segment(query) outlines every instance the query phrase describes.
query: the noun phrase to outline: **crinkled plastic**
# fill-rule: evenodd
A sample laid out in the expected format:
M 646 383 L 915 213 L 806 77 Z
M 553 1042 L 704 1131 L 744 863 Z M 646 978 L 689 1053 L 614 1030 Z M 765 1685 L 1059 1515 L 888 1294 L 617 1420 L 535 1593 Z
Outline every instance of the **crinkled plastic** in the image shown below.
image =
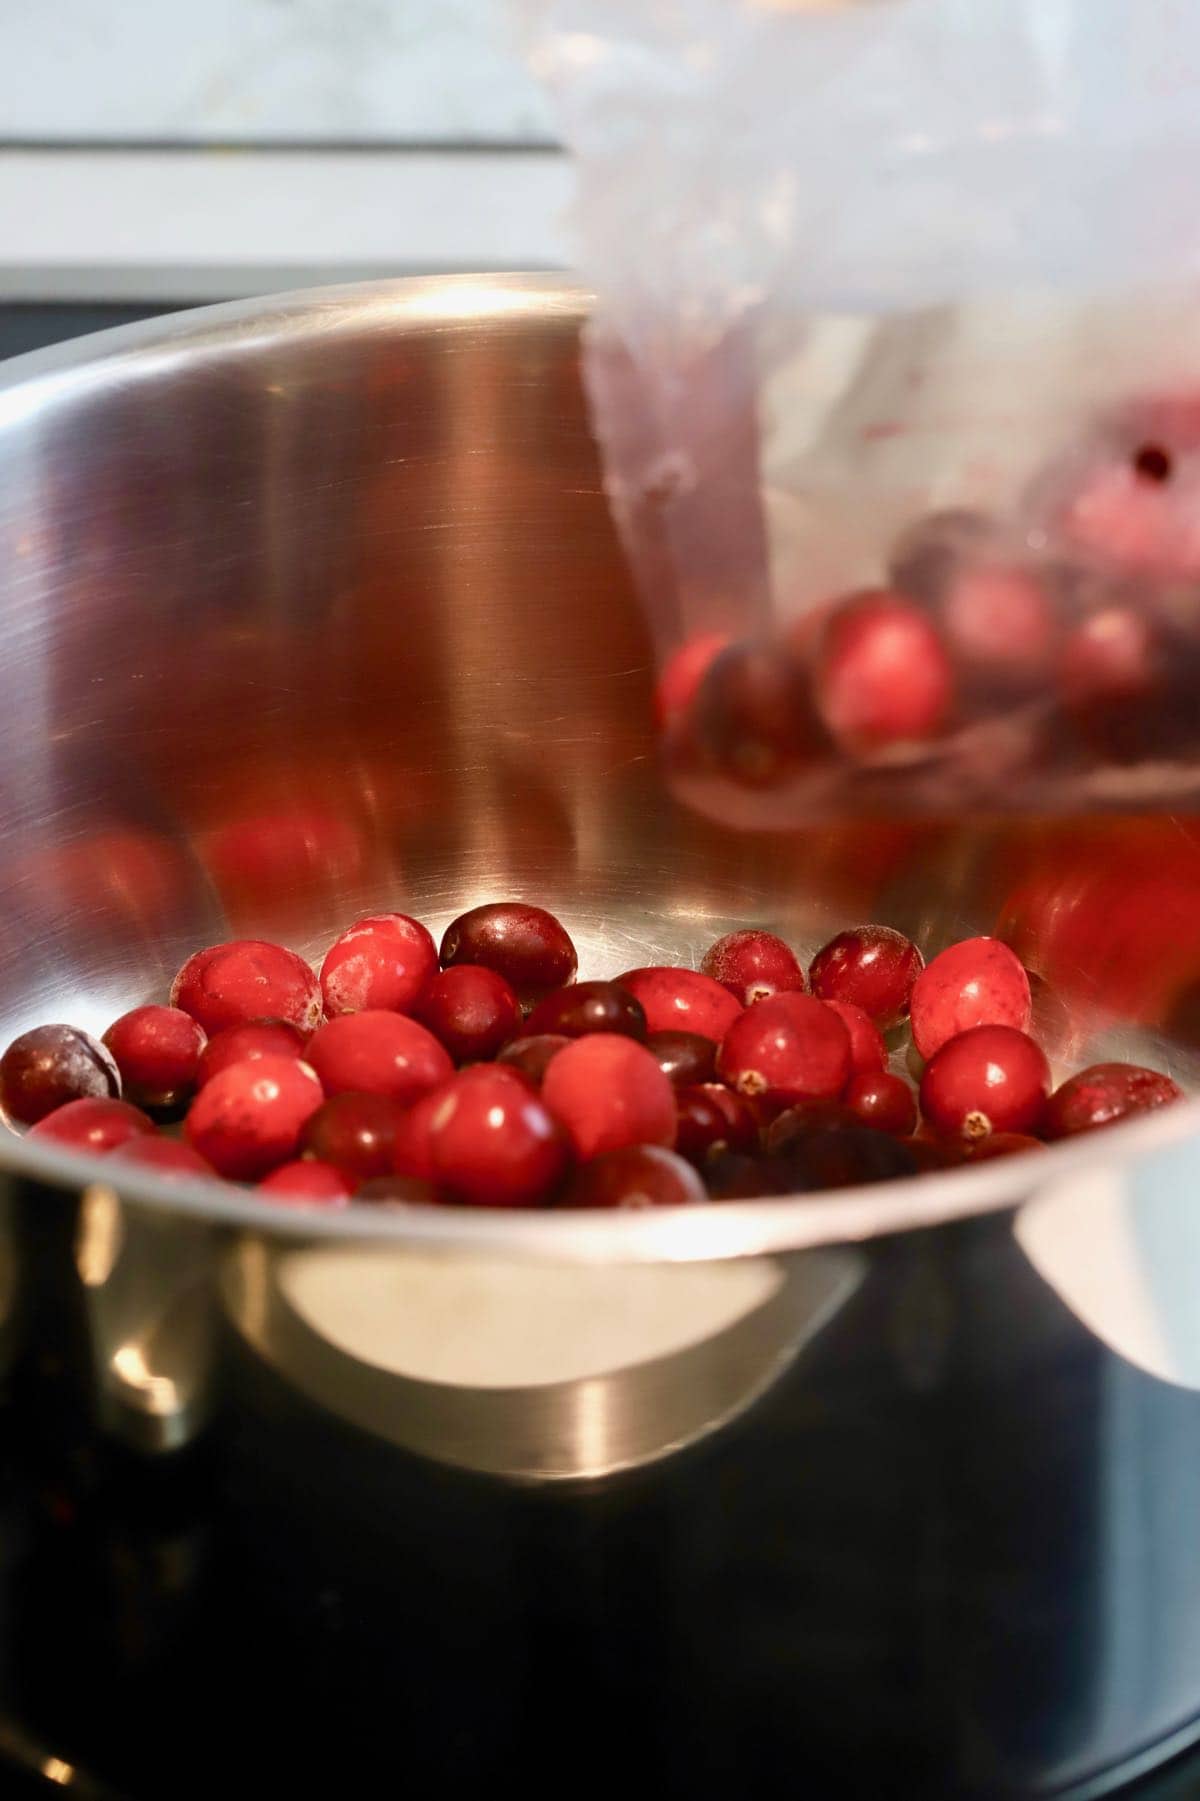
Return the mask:
M 664 677 L 666 739 L 678 781 L 701 805 L 743 824 L 778 824 L 840 811 L 1177 805 L 1200 783 L 1200 390 L 1200 5 L 1178 0 L 519 0 L 533 65 L 550 89 L 579 174 L 573 220 L 580 272 L 597 293 L 585 370 L 613 506 L 641 587 Z M 839 626 L 842 598 L 865 588 L 921 610 L 947 663 L 943 704 L 900 613 L 868 609 Z M 779 663 L 779 679 L 703 656 L 728 637 Z

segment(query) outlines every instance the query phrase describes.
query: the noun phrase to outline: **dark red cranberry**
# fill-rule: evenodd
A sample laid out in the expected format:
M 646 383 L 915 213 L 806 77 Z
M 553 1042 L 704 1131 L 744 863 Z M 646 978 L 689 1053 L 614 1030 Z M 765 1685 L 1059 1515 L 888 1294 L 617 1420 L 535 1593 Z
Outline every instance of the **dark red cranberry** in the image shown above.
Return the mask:
M 498 1053 L 497 1061 L 518 1070 L 537 1088 L 541 1086 L 546 1069 L 552 1057 L 571 1040 L 563 1034 L 546 1033 L 520 1037 L 512 1040 Z
M 863 1009 L 849 1002 L 834 1000 L 823 1003 L 841 1019 L 849 1035 L 851 1051 L 852 1074 L 856 1075 L 880 1071 L 886 1065 L 887 1053 L 882 1035 Z
M 788 1171 L 781 1161 L 727 1150 L 715 1152 L 707 1161 L 703 1172 L 705 1185 L 712 1200 L 728 1201 L 776 1196 L 786 1192 L 788 1185 Z
M 1137 605 L 1117 605 L 1097 609 L 1082 620 L 1064 639 L 1058 667 L 1058 682 L 1063 706 L 1092 754 L 1121 763 L 1138 760 L 1160 748 L 1174 750 L 1169 737 L 1175 731 L 1178 744 L 1177 696 L 1168 675 L 1168 653 L 1159 627 Z
M 903 1140 L 913 1153 L 919 1174 L 934 1173 L 960 1166 L 964 1162 L 969 1148 L 965 1141 L 951 1141 L 938 1139 L 934 1134 L 919 1131 L 915 1136 Z
M 706 1188 L 693 1168 L 680 1156 L 660 1145 L 635 1145 L 606 1152 L 577 1168 L 559 1203 L 566 1208 L 594 1209 L 598 1208 L 633 1209 L 703 1203 L 707 1198 Z
M 197 1085 L 200 1057 L 207 1041 L 202 1027 L 188 1014 L 177 1008 L 150 1005 L 136 1008 L 118 1018 L 104 1034 L 104 1041 L 119 1067 L 124 1095 L 138 1105 L 162 1108 L 173 1106 L 192 1092 Z
M 0 1060 L 0 1099 L 10 1119 L 22 1124 L 33 1124 L 67 1103 L 84 1098 L 119 1098 L 122 1088 L 117 1064 L 108 1048 L 86 1033 L 68 1025 L 52 1024 L 33 1028 L 14 1039 Z
M 1039 1151 L 1045 1148 L 1040 1139 L 1024 1134 L 998 1131 L 967 1147 L 967 1161 L 972 1163 L 1007 1157 L 1029 1151 Z
M 285 1021 L 263 1019 L 226 1028 L 209 1039 L 200 1058 L 197 1085 L 201 1086 L 232 1063 L 252 1060 L 265 1056 L 291 1056 L 298 1059 L 303 1056 L 306 1040 L 305 1035 Z
M 803 1100 L 783 1110 L 764 1129 L 762 1135 L 764 1149 L 769 1156 L 785 1156 L 801 1138 L 815 1132 L 842 1129 L 860 1123 L 844 1102 L 829 1100 Z
M 491 1060 L 504 1044 L 522 1031 L 522 1009 L 515 990 L 501 975 L 483 966 L 465 964 L 443 970 L 432 978 L 414 1007 L 416 1016 L 439 1040 L 457 1063 Z
M 276 1201 L 312 1202 L 335 1206 L 347 1205 L 355 1183 L 341 1170 L 332 1164 L 312 1159 L 293 1160 L 276 1168 L 258 1184 L 257 1191 L 260 1196 Z
M 867 757 L 906 746 L 923 744 L 939 736 L 947 723 L 953 702 L 953 673 L 948 653 L 934 625 L 920 608 L 895 593 L 873 590 L 844 600 L 824 627 L 815 674 L 817 705 L 827 728 L 843 750 L 856 757 Z
M 912 1134 L 917 1122 L 917 1103 L 912 1088 L 903 1078 L 881 1069 L 853 1076 L 846 1089 L 844 1099 L 845 1105 L 861 1124 L 899 1136 Z
M 321 1020 L 323 1003 L 319 981 L 309 965 L 293 951 L 265 941 L 239 940 L 203 949 L 188 959 L 175 977 L 170 994 L 171 1005 L 191 1014 L 210 1036 L 231 1025 L 267 1018 L 284 1020 L 308 1034 Z
M 184 1128 L 187 1141 L 222 1175 L 235 1180 L 256 1180 L 297 1155 L 304 1125 L 323 1102 L 321 1083 L 308 1064 L 287 1057 L 266 1057 L 226 1067 L 200 1090 L 189 1110 Z
M 444 967 L 470 963 L 490 968 L 510 983 L 524 1006 L 531 1006 L 548 993 L 573 981 L 578 963 L 574 945 L 562 925 L 544 909 L 519 902 L 501 902 L 478 906 L 455 919 L 443 935 L 439 959 Z
M 802 671 L 782 647 L 764 643 L 731 644 L 710 663 L 697 689 L 689 720 L 691 742 L 705 765 L 743 788 L 769 789 L 789 780 L 813 758 L 822 738 Z
M 649 1033 L 645 1046 L 656 1059 L 660 1067 L 676 1087 L 708 1083 L 715 1080 L 717 1044 L 712 1038 L 693 1032 L 667 1030 Z
M 1040 1121 L 1051 1086 L 1049 1063 L 1040 1047 L 1025 1033 L 1005 1025 L 979 1025 L 943 1043 L 930 1060 L 921 1079 L 920 1098 L 923 1117 L 942 1137 L 978 1140 L 993 1131 L 1026 1133 Z
M 810 967 L 809 980 L 812 993 L 825 1001 L 839 1001 L 860 1007 L 881 1030 L 888 1030 L 907 1015 L 913 984 L 924 966 L 920 950 L 900 933 L 884 926 L 864 925 L 841 932 L 820 949 Z
M 562 1180 L 571 1159 L 567 1135 L 527 1082 L 516 1071 L 497 1064 L 483 1064 L 462 1071 L 444 1089 L 431 1121 L 429 1140 L 437 1185 L 449 1198 L 467 1205 L 498 1207 L 534 1206 L 547 1200 Z M 599 1039 L 583 1039 L 577 1045 L 596 1044 Z
M 383 1094 L 407 1106 L 451 1076 L 453 1066 L 445 1048 L 425 1027 L 408 1017 L 385 1011 L 369 1011 L 339 1016 L 323 1025 L 309 1042 L 305 1055 L 328 1095 L 350 1092 Z
M 729 1029 L 718 1053 L 719 1077 L 742 1094 L 759 1096 L 783 1105 L 806 1098 L 832 1099 L 840 1095 L 851 1072 L 851 1048 L 846 1026 L 829 1007 L 812 996 L 794 993 L 777 996 L 743 1012 Z
M 1113 1124 L 1131 1115 L 1150 1111 L 1184 1098 L 1179 1086 L 1165 1074 L 1131 1064 L 1112 1062 L 1091 1066 L 1068 1079 L 1052 1094 L 1042 1114 L 1040 1132 L 1052 1141 Z
M 323 959 L 320 978 L 326 1013 L 330 1016 L 376 1008 L 408 1013 L 438 968 L 438 950 L 430 933 L 421 923 L 403 914 L 391 913 L 362 917 L 336 939 Z
M 610 1034 L 591 1034 L 573 1041 L 555 1056 L 546 1070 L 542 1087 L 543 1100 L 568 1133 L 581 1160 L 632 1144 L 658 1144 L 671 1147 L 676 1136 L 675 1090 L 649 1051 L 629 1038 Z
M 731 641 L 726 633 L 709 633 L 692 639 L 677 649 L 663 666 L 655 690 L 655 716 L 661 730 L 687 712 L 704 677 L 715 658 L 726 649 Z
M 817 1192 L 902 1179 L 917 1174 L 917 1159 L 908 1143 L 890 1134 L 860 1126 L 854 1126 L 804 1135 L 785 1158 L 791 1187 L 801 1192 Z
M 782 939 L 766 931 L 747 929 L 726 934 L 710 947 L 701 962 L 701 971 L 721 984 L 744 1006 L 748 1007 L 780 992 L 801 991 L 804 986 L 804 972 L 793 952 Z
M 48 1142 L 55 1142 L 73 1149 L 98 1154 L 109 1153 L 137 1134 L 154 1134 L 157 1129 L 152 1121 L 137 1108 L 122 1100 L 89 1096 L 69 1101 L 31 1126 L 29 1137 Z
M 396 1139 L 405 1112 L 397 1101 L 380 1095 L 344 1093 L 325 1101 L 306 1121 L 301 1138 L 302 1149 L 318 1160 L 337 1168 L 354 1183 L 393 1171 Z
M 552 1034 L 575 1038 L 594 1032 L 616 1033 L 643 1041 L 647 1033 L 646 1015 L 640 1003 L 629 991 L 615 982 L 597 980 L 577 983 L 546 997 L 529 1015 L 526 1028 L 530 1034 Z
M 215 1178 L 215 1171 L 192 1147 L 182 1141 L 142 1132 L 128 1138 L 111 1153 L 113 1162 L 147 1168 L 164 1177 Z
M 676 1150 L 691 1163 L 702 1166 L 709 1152 L 718 1147 L 747 1152 L 757 1149 L 758 1135 L 757 1123 L 745 1101 L 731 1090 L 715 1083 L 681 1088 L 676 1091 L 677 1109 Z
M 1016 955 L 1000 939 L 979 937 L 954 944 L 934 958 L 916 978 L 909 1001 L 913 1040 L 921 1056 L 929 1060 L 944 1043 L 976 1026 L 1001 1025 L 1026 1033 L 1031 1019 L 1031 996 L 1028 975 Z
M 722 985 L 703 973 L 667 966 L 648 966 L 632 970 L 617 978 L 618 984 L 632 994 L 643 1009 L 650 1035 L 666 1031 L 683 1031 L 699 1034 L 719 1042 L 742 1011 L 741 1005 Z

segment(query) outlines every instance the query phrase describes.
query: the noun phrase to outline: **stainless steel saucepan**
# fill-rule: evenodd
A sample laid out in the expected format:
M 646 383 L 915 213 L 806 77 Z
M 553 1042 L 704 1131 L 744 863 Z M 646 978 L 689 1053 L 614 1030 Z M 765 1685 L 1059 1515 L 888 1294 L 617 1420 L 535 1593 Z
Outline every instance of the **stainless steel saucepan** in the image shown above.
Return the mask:
M 271 1518 L 279 1560 L 246 1560 L 225 1587 L 228 1634 L 287 1664 L 291 1693 L 257 1695 L 264 1770 L 334 1755 L 360 1774 L 401 1755 L 415 1780 L 478 1783 L 521 1759 L 535 1781 L 581 1753 L 595 1779 L 635 1766 L 662 1794 L 765 1793 L 783 1771 L 817 1794 L 1096 1793 L 1200 1733 L 1200 1234 L 1194 1226 L 1200 1111 L 1194 1103 L 1067 1147 L 894 1187 L 616 1217 L 365 1208 L 325 1215 L 77 1160 L 4 1136 L 0 1287 L 14 1396 L 142 1486 L 217 1455 L 233 1518 Z M 356 912 L 397 906 L 438 927 L 476 901 L 524 895 L 565 918 L 589 974 L 696 956 L 731 924 L 765 922 L 810 951 L 841 924 L 878 916 L 931 949 L 995 923 L 1013 886 L 1046 878 L 1041 924 L 1062 964 L 1065 921 L 1114 869 L 1188 899 L 1189 822 L 852 824 L 783 837 L 726 831 L 671 803 L 653 758 L 648 640 L 611 526 L 577 373 L 585 298 L 554 279 L 489 276 L 352 287 L 203 311 L 16 360 L 0 372 L 0 1023 L 4 1036 L 55 1018 L 100 1031 L 123 1008 L 159 995 L 190 950 L 230 935 L 279 937 L 312 957 Z M 1176 915 L 1148 907 L 1115 976 L 1075 959 L 1093 1049 L 1140 1055 L 1191 1080 L 1196 1054 L 1157 1023 Z M 210 1747 L 238 1714 L 228 1671 L 204 1693 L 172 1697 Z M 110 1686 L 133 1735 L 153 1732 L 133 1681 Z M 200 1793 L 215 1767 L 200 1753 L 163 1793 Z M 281 1601 L 312 1573 L 312 1607 Z

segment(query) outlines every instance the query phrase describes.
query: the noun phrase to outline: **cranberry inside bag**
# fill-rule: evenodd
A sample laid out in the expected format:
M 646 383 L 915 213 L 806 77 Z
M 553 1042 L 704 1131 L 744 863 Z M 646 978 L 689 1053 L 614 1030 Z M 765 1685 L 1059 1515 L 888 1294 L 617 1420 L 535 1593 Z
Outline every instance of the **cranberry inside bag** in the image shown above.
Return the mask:
M 739 825 L 786 825 L 838 813 L 1178 806 L 1200 787 L 1200 9 L 1164 0 L 522 0 L 532 61 L 556 99 L 561 130 L 578 163 L 573 226 L 580 269 L 598 297 L 585 348 L 586 378 L 609 489 L 654 635 L 663 741 L 675 787 L 701 809 Z

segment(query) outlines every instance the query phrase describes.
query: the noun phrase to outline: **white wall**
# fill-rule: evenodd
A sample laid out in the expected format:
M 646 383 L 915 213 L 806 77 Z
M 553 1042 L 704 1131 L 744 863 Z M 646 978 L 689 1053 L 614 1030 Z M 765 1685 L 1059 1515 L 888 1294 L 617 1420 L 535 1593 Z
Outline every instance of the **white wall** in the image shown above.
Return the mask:
M 505 0 L 0 0 L 0 138 L 31 140 L 347 140 L 512 142 L 545 141 L 553 135 L 541 96 L 514 52 Z

